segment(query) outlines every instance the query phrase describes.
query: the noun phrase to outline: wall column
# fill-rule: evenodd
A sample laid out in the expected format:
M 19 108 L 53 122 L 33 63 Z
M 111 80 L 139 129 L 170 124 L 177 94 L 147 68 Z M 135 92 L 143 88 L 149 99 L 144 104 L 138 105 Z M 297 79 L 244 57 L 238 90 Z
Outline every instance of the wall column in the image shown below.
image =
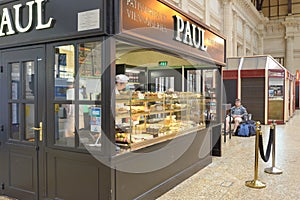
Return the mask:
M 210 25 L 211 21 L 210 23 L 210 6 L 209 1 L 211 0 L 206 0 L 204 1 L 205 7 L 205 23 L 208 25 Z
M 258 53 L 259 55 L 263 55 L 264 53 L 264 34 L 263 36 L 264 29 L 264 25 L 262 24 L 261 23 L 258 27 L 258 42 L 257 40 L 258 44 Z
M 295 73 L 294 58 L 294 28 L 297 24 L 293 16 L 291 15 L 290 15 L 286 17 L 284 23 L 283 21 L 283 25 L 285 25 L 286 29 L 285 37 L 286 41 L 285 58 L 285 66 L 291 73 Z
M 254 35 L 255 37 L 255 31 L 251 30 L 250 32 L 251 32 L 250 36 L 251 34 L 250 48 L 250 54 L 253 55 L 254 55 L 254 46 L 255 42 L 254 44 L 255 40 L 254 42 L 255 38 Z
M 246 34 L 246 30 L 247 26 L 245 22 L 243 20 L 243 55 L 247 55 L 247 45 Z
M 285 67 L 290 71 L 293 73 L 294 73 L 294 36 L 286 36 L 286 58 Z
M 181 3 L 181 9 L 187 13 L 188 13 L 188 7 L 189 3 L 188 0 L 182 0 Z
M 235 12 L 233 12 L 233 38 L 232 43 L 233 47 L 232 47 L 233 49 L 232 56 L 236 56 L 238 55 L 237 42 L 237 13 Z
M 232 0 L 225 0 L 223 1 L 224 11 L 224 34 L 226 37 L 226 47 L 227 45 L 226 52 L 227 57 L 232 57 L 233 55 L 233 46 L 232 42 L 233 36 L 233 17 L 232 4 Z

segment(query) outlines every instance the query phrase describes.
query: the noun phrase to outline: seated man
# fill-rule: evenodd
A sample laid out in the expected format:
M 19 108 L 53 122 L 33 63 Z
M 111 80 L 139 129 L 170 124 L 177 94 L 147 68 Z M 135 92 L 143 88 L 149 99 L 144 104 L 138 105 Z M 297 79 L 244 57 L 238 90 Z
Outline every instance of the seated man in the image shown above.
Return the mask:
M 242 122 L 244 117 L 248 114 L 246 108 L 241 105 L 241 101 L 240 99 L 236 99 L 235 102 L 235 107 L 234 105 L 231 109 L 231 119 L 230 116 L 227 116 L 226 119 L 226 134 L 228 131 L 229 127 L 229 123 L 230 121 L 234 121 L 234 128 L 233 133 L 235 133 L 238 126 L 239 126 L 240 122 Z

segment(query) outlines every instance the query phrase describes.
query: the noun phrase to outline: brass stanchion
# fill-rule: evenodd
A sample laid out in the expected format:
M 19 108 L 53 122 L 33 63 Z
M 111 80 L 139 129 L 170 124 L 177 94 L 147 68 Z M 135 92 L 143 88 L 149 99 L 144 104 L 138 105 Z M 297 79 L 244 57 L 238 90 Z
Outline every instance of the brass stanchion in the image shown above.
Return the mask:
M 270 128 L 271 129 L 274 131 L 274 136 L 272 150 L 272 167 L 267 168 L 266 167 L 264 171 L 267 173 L 272 174 L 282 174 L 283 172 L 283 171 L 275 166 L 275 158 L 276 154 L 274 153 L 276 153 L 275 148 L 276 150 L 276 124 L 274 120 Z
M 267 187 L 266 186 L 266 184 L 258 179 L 258 168 L 259 148 L 259 135 L 262 134 L 260 127 L 260 121 L 256 122 L 256 132 L 255 149 L 255 159 L 254 176 L 254 180 L 244 182 L 246 183 L 244 184 L 248 187 L 259 189 Z

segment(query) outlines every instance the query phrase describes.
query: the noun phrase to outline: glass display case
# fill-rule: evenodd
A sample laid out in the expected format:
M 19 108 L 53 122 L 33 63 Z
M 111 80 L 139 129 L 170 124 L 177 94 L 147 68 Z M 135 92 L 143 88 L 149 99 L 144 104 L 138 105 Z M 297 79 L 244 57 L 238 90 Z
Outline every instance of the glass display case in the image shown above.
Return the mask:
M 186 71 L 187 75 L 187 91 L 197 93 L 203 93 L 203 97 L 204 99 L 203 101 L 205 105 L 203 113 L 204 112 L 206 127 L 207 126 L 209 125 L 211 121 L 215 121 L 217 117 L 217 113 L 216 86 L 216 79 L 218 71 L 216 70 L 208 70 L 204 69 L 204 70 L 189 69 Z
M 117 106 L 116 111 L 116 144 L 125 149 L 129 149 L 133 150 L 164 141 L 169 140 L 180 134 L 185 134 L 199 130 L 205 129 L 205 112 L 206 101 L 204 96 L 198 93 L 188 92 L 148 92 L 131 91 L 127 92 L 124 92 L 116 96 L 116 102 Z
M 121 41 L 117 41 L 116 71 L 116 75 L 123 74 L 128 76 L 128 83 L 119 90 L 119 84 L 116 82 L 116 86 L 115 111 L 115 142 L 121 152 L 126 151 L 131 151 L 139 149 L 176 138 L 189 133 L 196 133 L 207 128 L 212 124 L 221 123 L 218 120 L 218 97 L 217 93 L 219 86 L 217 81 L 220 79 L 220 72 L 216 66 L 206 63 L 199 63 L 189 59 L 151 49 Z M 161 66 L 162 61 L 167 66 Z

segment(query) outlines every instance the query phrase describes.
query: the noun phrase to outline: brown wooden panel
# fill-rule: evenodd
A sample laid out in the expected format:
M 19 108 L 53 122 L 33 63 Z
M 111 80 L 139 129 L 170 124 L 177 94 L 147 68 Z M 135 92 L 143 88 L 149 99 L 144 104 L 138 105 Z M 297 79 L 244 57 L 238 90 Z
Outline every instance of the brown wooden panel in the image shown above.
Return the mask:
M 268 119 L 271 120 L 277 120 L 275 121 L 279 120 L 284 121 L 284 100 L 269 100 L 269 114 Z
M 70 199 L 74 200 L 87 199 L 94 200 L 98 199 L 98 192 L 99 188 L 98 181 L 98 167 L 89 165 L 81 161 L 74 160 L 61 158 L 55 158 L 55 167 L 56 165 L 55 173 L 56 171 L 55 177 L 56 193 L 58 198 L 65 199 Z
M 140 199 L 154 199 L 173 187 L 181 181 L 195 173 L 193 166 L 197 166 L 196 169 L 198 170 L 208 165 L 211 161 L 211 150 L 212 146 L 211 135 L 211 131 L 206 130 L 198 133 L 189 134 L 183 137 L 177 138 L 172 141 L 172 143 L 164 144 L 163 143 L 138 150 L 136 155 L 132 155 L 132 154 L 125 158 L 122 156 L 116 160 L 121 160 L 115 164 L 117 164 L 116 179 L 116 199 L 125 200 L 130 200 L 139 197 L 143 197 Z M 171 160 L 174 160 L 164 167 L 155 169 L 151 166 L 157 166 L 156 163 L 165 163 Z M 177 159 L 177 153 L 183 149 L 187 149 L 183 152 L 182 156 Z M 126 170 L 136 170 L 136 173 L 123 171 Z M 149 168 L 149 172 L 142 171 Z
M 265 115 L 265 78 L 261 77 L 263 78 L 242 78 L 241 81 L 241 95 L 242 103 L 247 109 L 248 113 L 254 114 L 253 115 L 253 120 L 258 120 L 262 123 L 264 123 Z
M 10 155 L 10 169 L 9 173 L 10 181 L 10 186 L 16 188 L 20 190 L 24 190 L 29 192 L 33 192 L 35 189 L 34 177 L 35 177 L 34 173 L 34 169 L 36 168 L 34 165 L 34 158 L 30 155 L 25 155 L 23 151 L 22 154 L 15 152 L 11 152 Z
M 47 182 L 48 198 L 50 199 L 81 200 L 86 199 L 90 200 L 107 199 L 111 196 L 111 177 L 110 168 L 102 165 L 100 161 L 99 161 L 89 154 L 80 153 L 57 150 L 48 149 L 47 158 Z
M 7 148 L 6 156 L 4 156 L 5 160 L 1 160 L 1 162 L 4 162 L 4 172 L 5 176 L 0 178 L 3 178 L 2 182 L 4 187 L 3 193 L 9 196 L 12 196 L 24 200 L 29 200 L 36 199 L 37 175 L 36 167 L 37 165 L 35 155 L 36 157 L 36 151 L 30 146 L 23 145 L 23 146 L 16 145 L 12 145 Z

